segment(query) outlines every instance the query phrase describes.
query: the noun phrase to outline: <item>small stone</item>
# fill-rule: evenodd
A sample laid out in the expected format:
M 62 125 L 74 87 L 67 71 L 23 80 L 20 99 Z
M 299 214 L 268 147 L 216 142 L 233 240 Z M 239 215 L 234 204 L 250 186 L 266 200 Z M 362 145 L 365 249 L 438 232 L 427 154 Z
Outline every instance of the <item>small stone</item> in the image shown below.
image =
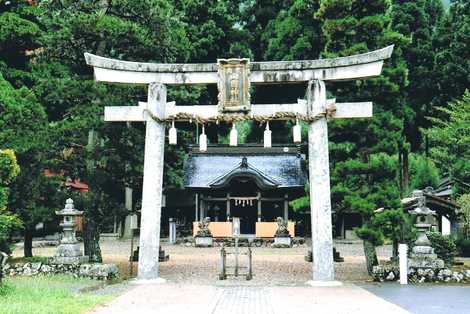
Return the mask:
M 45 264 L 44 263 L 40 269 L 40 272 L 44 273 L 48 274 L 46 273 L 51 273 L 52 271 L 52 267 L 48 265 Z
M 389 281 L 393 281 L 395 278 L 396 277 L 394 273 L 392 272 L 391 272 L 387 275 L 386 280 Z
M 452 277 L 453 280 L 457 282 L 459 282 L 463 280 L 464 279 L 464 275 L 458 272 L 453 272 Z
M 464 270 L 463 274 L 464 274 L 466 280 L 470 280 L 470 270 Z
M 83 277 L 87 277 L 101 279 L 111 279 L 117 277 L 119 272 L 117 266 L 114 264 L 82 264 L 78 272 L 78 275 Z
M 452 271 L 449 269 L 443 269 L 441 272 L 443 277 L 448 277 L 452 276 Z

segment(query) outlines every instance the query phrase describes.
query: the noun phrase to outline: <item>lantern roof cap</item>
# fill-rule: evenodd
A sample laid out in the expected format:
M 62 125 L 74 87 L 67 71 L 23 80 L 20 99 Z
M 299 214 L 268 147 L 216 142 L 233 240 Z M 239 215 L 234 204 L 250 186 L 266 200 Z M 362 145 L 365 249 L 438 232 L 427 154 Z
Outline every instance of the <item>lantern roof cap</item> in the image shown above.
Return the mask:
M 58 215 L 65 216 L 75 216 L 82 215 L 83 213 L 83 211 L 79 211 L 74 208 L 74 204 L 73 199 L 69 198 L 66 201 L 66 203 L 64 209 L 54 212 Z

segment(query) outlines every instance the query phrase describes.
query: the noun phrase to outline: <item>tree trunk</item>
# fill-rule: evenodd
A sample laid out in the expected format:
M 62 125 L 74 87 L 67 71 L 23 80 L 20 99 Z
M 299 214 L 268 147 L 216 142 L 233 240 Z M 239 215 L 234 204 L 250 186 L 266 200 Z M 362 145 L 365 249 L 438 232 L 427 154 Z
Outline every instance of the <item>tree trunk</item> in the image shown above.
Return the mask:
M 397 240 L 393 240 L 392 253 L 392 260 L 398 260 L 398 242 Z
M 398 162 L 399 178 L 399 182 L 400 198 L 402 198 L 404 197 L 403 184 L 403 161 L 402 163 L 403 150 L 401 146 L 398 151 Z
M 32 249 L 33 234 L 33 230 L 32 230 L 28 228 L 25 229 L 24 240 L 24 257 L 31 257 L 33 256 Z
M 374 266 L 378 265 L 378 260 L 375 246 L 372 242 L 367 240 L 363 240 L 364 252 L 366 260 L 367 272 L 368 270 L 369 275 L 372 275 L 372 271 L 373 267 Z
M 85 222 L 84 235 L 83 234 L 84 246 L 84 251 L 85 255 L 89 257 L 90 262 L 96 262 L 101 263 L 102 259 L 101 250 L 99 244 L 99 231 L 96 224 L 92 219 L 88 218 Z
M 408 153 L 408 148 L 405 147 L 403 150 L 403 190 L 405 195 L 408 194 L 409 190 L 409 161 L 408 157 L 409 151 Z

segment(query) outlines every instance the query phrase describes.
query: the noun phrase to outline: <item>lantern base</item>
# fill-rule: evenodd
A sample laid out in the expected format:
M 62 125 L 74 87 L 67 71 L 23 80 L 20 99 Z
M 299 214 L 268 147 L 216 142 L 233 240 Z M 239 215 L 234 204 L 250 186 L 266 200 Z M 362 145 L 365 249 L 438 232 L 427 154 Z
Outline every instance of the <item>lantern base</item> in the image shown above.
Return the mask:
M 76 264 L 85 263 L 89 261 L 88 256 L 84 256 L 81 250 L 81 244 L 77 242 L 78 243 L 61 243 L 58 247 L 55 255 L 52 259 L 51 262 L 55 264 Z

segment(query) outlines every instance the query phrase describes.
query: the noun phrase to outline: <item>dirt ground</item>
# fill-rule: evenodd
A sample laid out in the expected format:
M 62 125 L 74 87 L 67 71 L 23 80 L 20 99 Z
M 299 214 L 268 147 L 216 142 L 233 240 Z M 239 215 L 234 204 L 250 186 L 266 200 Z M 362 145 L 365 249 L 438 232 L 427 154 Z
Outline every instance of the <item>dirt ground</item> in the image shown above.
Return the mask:
M 230 278 L 226 281 L 217 281 L 220 248 L 197 248 L 181 244 L 171 245 L 163 239 L 162 246 L 166 253 L 170 255 L 169 261 L 160 264 L 161 276 L 170 282 L 196 284 L 223 284 L 232 282 L 236 280 L 239 284 L 245 284 L 244 277 Z M 307 250 L 306 244 L 295 248 L 283 249 L 276 249 L 268 247 L 253 247 L 253 279 L 248 283 L 252 285 L 295 285 L 302 284 L 311 279 L 311 264 L 303 260 Z M 335 263 L 336 279 L 345 282 L 362 282 L 371 280 L 366 270 L 362 244 L 360 241 L 335 241 L 335 246 L 345 260 L 343 263 Z M 119 266 L 123 279 L 135 276 L 137 269 L 137 263 L 133 263 L 132 276 L 130 272 L 129 256 L 131 244 L 131 240 L 116 240 L 104 239 L 100 242 L 104 263 L 115 263 Z M 53 256 L 56 247 L 37 247 L 33 249 L 33 254 L 37 256 Z M 385 260 L 391 256 L 391 246 L 381 246 L 377 251 L 380 259 Z M 18 246 L 14 253 L 15 258 L 22 256 L 22 247 Z M 246 257 L 241 257 L 240 264 L 246 264 Z M 233 259 L 227 262 L 233 264 Z M 228 247 L 229 251 L 234 249 Z

